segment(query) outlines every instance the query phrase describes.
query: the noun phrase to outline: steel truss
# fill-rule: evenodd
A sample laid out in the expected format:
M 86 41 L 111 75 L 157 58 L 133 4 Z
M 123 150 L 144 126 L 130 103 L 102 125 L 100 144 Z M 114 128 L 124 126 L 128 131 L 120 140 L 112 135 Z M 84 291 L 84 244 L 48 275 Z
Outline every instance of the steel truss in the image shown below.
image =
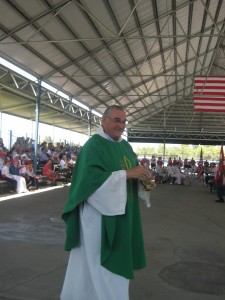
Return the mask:
M 99 127 L 101 123 L 101 118 L 92 113 L 91 111 L 80 107 L 72 102 L 72 98 L 66 99 L 61 96 L 42 86 L 39 82 L 32 81 L 4 66 L 0 65 L 0 91 L 5 90 L 26 100 L 28 104 L 22 104 L 21 107 L 28 106 L 36 103 L 39 85 L 41 89 L 40 106 L 43 108 L 47 108 L 51 110 L 53 115 L 63 115 L 65 121 L 55 125 L 62 128 L 65 128 L 64 123 L 68 122 L 67 117 L 71 117 L 82 124 L 86 129 L 86 133 L 88 133 L 88 128 Z M 129 142 L 152 143 L 198 144 L 207 145 L 220 145 L 225 139 L 225 133 L 211 132 L 188 132 L 174 131 L 174 132 L 163 130 L 165 131 L 147 131 L 143 129 L 139 130 L 134 128 L 129 128 L 127 137 Z M 0 111 L 10 113 L 12 112 L 13 107 L 6 107 Z M 77 131 L 77 126 L 73 129 L 69 128 L 73 131 Z M 45 118 L 49 118 L 49 114 L 46 114 Z M 21 115 L 17 115 L 21 117 L 26 117 Z M 21 106 L 18 103 L 18 108 Z M 1 102 L 5 100 L 2 98 Z
M 145 131 L 131 130 L 133 131 L 128 131 L 128 141 L 130 142 L 145 143 L 164 143 L 179 144 L 208 145 L 220 145 L 221 141 L 225 141 L 225 133 L 219 133 L 213 132 L 209 133 L 208 131 L 207 133 L 201 132 L 178 132 L 156 131 Z
M 41 89 L 40 106 L 46 108 L 51 109 L 53 113 L 59 114 L 63 114 L 65 118 L 68 116 L 76 119 L 84 123 L 88 132 L 88 127 L 91 123 L 91 127 L 96 126 L 98 127 L 101 123 L 101 118 L 92 113 L 91 110 L 87 110 L 77 105 L 72 102 L 72 96 L 70 99 L 66 99 L 61 96 L 42 86 L 41 83 L 32 81 L 13 71 L 9 69 L 4 66 L 0 65 L 0 90 L 5 90 L 24 99 L 28 100 L 27 106 L 29 106 L 29 102 L 35 104 L 37 100 L 39 85 L 41 85 Z M 12 109 L 11 107 L 7 107 L 0 111 L 10 113 Z M 59 124 L 55 126 L 65 128 Z M 3 103 L 4 99 L 1 99 L 1 104 Z M 18 115 L 20 117 L 24 117 L 26 116 Z

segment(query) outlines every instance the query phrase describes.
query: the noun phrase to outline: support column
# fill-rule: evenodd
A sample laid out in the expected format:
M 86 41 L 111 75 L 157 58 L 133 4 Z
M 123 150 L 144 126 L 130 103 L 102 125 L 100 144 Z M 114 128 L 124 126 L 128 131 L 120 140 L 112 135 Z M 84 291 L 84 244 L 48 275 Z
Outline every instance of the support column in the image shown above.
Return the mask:
M 88 130 L 88 138 L 92 137 L 91 136 L 92 122 L 91 123 L 92 112 L 91 114 L 92 109 L 90 107 L 89 115 Z
M 165 153 L 166 145 L 165 147 L 166 137 L 166 124 L 165 111 L 164 113 L 164 137 L 163 142 L 164 140 L 163 151 L 163 162 L 165 158 Z
M 165 148 L 166 150 L 165 143 L 165 137 L 164 139 L 163 152 L 163 162 L 165 158 Z
M 38 79 L 38 87 L 36 103 L 36 110 L 35 108 L 36 118 L 35 135 L 34 153 L 34 162 L 33 164 L 34 168 L 34 172 L 36 175 L 37 166 L 37 162 L 38 150 L 37 145 L 38 145 L 39 127 L 39 116 L 40 112 L 41 94 L 41 79 Z
M 12 130 L 9 130 L 9 140 L 10 138 L 9 145 L 9 149 L 11 149 L 13 144 L 12 137 Z

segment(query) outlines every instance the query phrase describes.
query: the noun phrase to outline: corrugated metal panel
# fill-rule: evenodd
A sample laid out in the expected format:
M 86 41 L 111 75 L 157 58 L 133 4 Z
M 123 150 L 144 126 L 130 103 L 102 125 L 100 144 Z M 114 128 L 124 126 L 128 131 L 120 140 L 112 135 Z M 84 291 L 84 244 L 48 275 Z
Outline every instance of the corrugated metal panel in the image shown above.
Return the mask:
M 185 128 L 188 123 L 190 128 L 196 129 L 198 123 L 205 128 L 213 128 L 214 123 L 210 124 L 207 114 L 200 115 L 194 112 L 192 95 L 193 75 L 207 75 L 212 74 L 225 75 L 224 33 L 225 7 L 225 0 L 197 1 L 182 0 L 178 1 L 159 0 L 113 1 L 100 0 L 64 1 L 54 0 L 48 1 L 10 0 L 1 2 L 0 21 L 0 55 L 28 71 L 66 93 L 67 95 L 78 99 L 88 106 L 102 113 L 107 106 L 116 103 L 124 105 L 129 112 L 129 127 L 158 128 L 163 128 L 162 121 L 162 112 L 166 110 L 168 128 Z M 16 83 L 12 81 L 11 85 L 6 85 L 4 81 L 5 74 L 4 70 L 0 79 L 1 88 L 15 94 L 19 93 Z M 63 124 L 63 120 L 57 115 L 51 121 Z M 86 121 L 80 122 L 80 132 L 87 125 Z M 182 121 L 180 117 L 180 111 L 187 117 Z M 29 109 L 25 109 L 24 116 L 28 116 Z M 18 110 L 18 114 L 23 115 L 22 110 Z M 224 131 L 222 124 L 218 129 Z M 61 108 L 56 105 L 57 111 Z

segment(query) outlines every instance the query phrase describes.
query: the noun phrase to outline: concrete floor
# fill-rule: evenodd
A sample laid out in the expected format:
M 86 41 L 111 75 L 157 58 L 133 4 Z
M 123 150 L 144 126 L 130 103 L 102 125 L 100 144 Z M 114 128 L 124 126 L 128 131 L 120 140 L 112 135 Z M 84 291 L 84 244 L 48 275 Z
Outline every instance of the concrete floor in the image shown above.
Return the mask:
M 130 286 L 130 300 L 225 300 L 225 204 L 213 202 L 217 199 L 215 192 L 209 194 L 209 190 L 195 179 L 190 186 L 179 186 L 164 184 L 159 184 L 151 194 L 151 208 L 145 208 L 141 202 L 143 221 L 143 225 L 148 266 L 144 269 L 136 272 L 136 276 Z M 68 253 L 63 250 L 65 234 L 65 228 L 60 216 L 67 198 L 69 187 L 50 188 L 40 193 L 34 193 L 21 197 L 10 196 L 10 200 L 0 196 L 0 300 L 51 300 L 58 299 L 62 286 L 68 258 Z

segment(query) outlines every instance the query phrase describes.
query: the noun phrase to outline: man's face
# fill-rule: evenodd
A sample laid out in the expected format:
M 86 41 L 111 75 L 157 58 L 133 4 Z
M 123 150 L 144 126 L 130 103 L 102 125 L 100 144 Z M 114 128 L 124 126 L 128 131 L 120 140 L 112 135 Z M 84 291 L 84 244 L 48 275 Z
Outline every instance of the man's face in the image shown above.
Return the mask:
M 102 125 L 105 133 L 115 140 L 119 140 L 126 126 L 126 116 L 125 112 L 120 110 L 114 109 L 112 109 L 111 114 L 107 117 L 103 117 L 102 121 Z

